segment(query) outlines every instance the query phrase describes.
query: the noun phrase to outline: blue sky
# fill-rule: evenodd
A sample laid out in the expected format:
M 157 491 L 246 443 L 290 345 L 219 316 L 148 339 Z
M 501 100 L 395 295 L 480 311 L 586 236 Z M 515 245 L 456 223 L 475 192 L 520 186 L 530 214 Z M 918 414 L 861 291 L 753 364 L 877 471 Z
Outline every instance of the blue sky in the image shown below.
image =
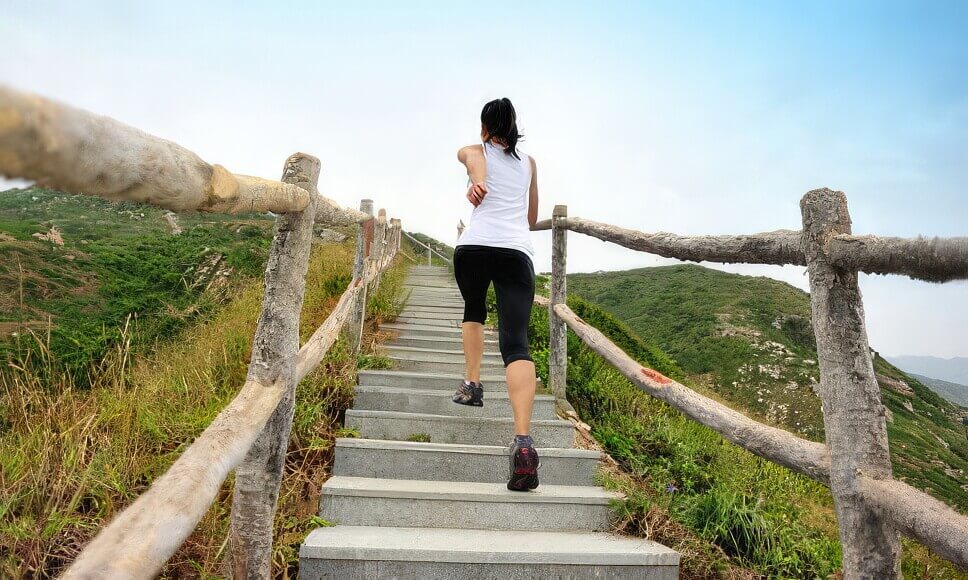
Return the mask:
M 525 150 L 537 159 L 544 216 L 555 203 L 567 203 L 571 214 L 644 230 L 684 233 L 744 233 L 799 226 L 799 199 L 807 190 L 824 186 L 846 191 L 857 234 L 968 236 L 968 34 L 968 4 L 953 2 L 668 2 L 504 2 L 204 3 L 87 3 L 2 0 L 0 81 L 106 114 L 177 142 L 234 171 L 277 178 L 286 155 L 300 149 L 323 159 L 322 191 L 349 206 L 369 196 L 411 228 L 453 242 L 455 222 L 469 215 L 455 149 L 476 139 L 480 106 L 492 97 L 509 96 L 518 108 Z M 887 354 L 968 355 L 968 282 L 934 286 L 897 277 L 864 277 L 862 281 L 872 346 Z M 570 238 L 569 267 L 574 271 L 629 268 L 670 262 L 575 235 Z M 741 266 L 729 270 L 776 277 L 805 288 L 803 269 Z M 537 269 L 549 268 L 549 235 L 535 234 Z

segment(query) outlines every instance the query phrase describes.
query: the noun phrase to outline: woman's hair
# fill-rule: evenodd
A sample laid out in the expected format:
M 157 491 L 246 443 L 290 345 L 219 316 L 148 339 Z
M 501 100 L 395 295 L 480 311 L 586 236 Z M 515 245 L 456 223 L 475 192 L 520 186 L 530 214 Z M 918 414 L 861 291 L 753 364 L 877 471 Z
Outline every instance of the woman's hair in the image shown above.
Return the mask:
M 481 121 L 491 138 L 498 138 L 506 144 L 505 153 L 520 159 L 516 149 L 516 143 L 524 137 L 518 133 L 516 122 L 516 112 L 510 100 L 506 98 L 492 100 L 485 104 L 481 113 Z

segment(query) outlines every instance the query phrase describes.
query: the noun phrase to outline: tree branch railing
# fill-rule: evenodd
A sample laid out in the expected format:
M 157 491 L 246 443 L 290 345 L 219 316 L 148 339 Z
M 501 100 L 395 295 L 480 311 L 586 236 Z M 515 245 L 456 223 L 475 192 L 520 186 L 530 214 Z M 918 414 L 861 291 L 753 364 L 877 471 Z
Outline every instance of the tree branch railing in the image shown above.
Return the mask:
M 432 254 L 436 255 L 448 264 L 452 265 L 453 263 L 451 259 L 445 256 L 429 245 L 419 240 L 404 230 L 403 234 L 414 243 L 426 249 L 427 249 L 428 265 L 431 265 L 432 258 Z
M 35 180 L 39 185 L 110 199 L 147 203 L 176 211 L 193 210 L 224 213 L 273 212 L 279 214 L 265 274 L 265 294 L 255 334 L 247 379 L 238 394 L 166 471 L 89 542 L 62 577 L 67 578 L 152 578 L 163 568 L 211 506 L 230 471 L 236 470 L 229 538 L 230 569 L 235 578 L 269 577 L 273 521 L 291 427 L 296 384 L 319 364 L 349 320 L 356 331 L 362 327 L 367 287 L 376 285 L 400 249 L 402 226 L 398 219 L 387 220 L 383 209 L 374 220 L 371 201 L 365 199 L 360 211 L 344 208 L 317 193 L 320 160 L 300 152 L 287 159 L 281 181 L 232 174 L 219 165 L 209 165 L 189 150 L 108 118 L 0 86 L 0 176 Z M 298 331 L 314 225 L 361 224 L 352 280 L 326 320 L 300 348 Z
M 742 235 L 685 236 L 663 232 L 647 233 L 580 218 L 568 218 L 566 229 L 620 245 L 635 250 L 684 261 L 807 266 L 801 244 L 801 232 L 788 230 Z M 827 243 L 826 251 L 832 264 L 846 270 L 855 270 L 871 274 L 895 274 L 929 282 L 944 282 L 968 278 L 968 237 L 936 238 L 909 238 L 842 235 L 832 236 Z M 532 231 L 552 230 L 551 220 L 541 220 L 532 227 Z
M 192 210 L 217 213 L 290 212 L 303 211 L 310 203 L 310 192 L 293 184 L 231 173 L 220 165 L 207 163 L 194 153 L 178 144 L 151 135 L 113 119 L 78 109 L 38 96 L 0 85 L 0 175 L 36 181 L 38 185 L 74 193 L 100 196 L 111 200 L 142 202 L 178 212 Z M 363 222 L 367 217 L 360 212 L 343 208 L 331 200 L 322 197 L 317 204 L 316 220 L 334 225 Z
M 642 390 L 753 453 L 831 487 L 843 549 L 845 578 L 896 578 L 900 576 L 900 532 L 915 539 L 961 568 L 968 568 L 968 518 L 925 493 L 893 479 L 884 413 L 867 338 L 857 273 L 898 274 L 935 283 L 968 278 L 968 238 L 909 239 L 851 235 L 846 195 L 822 188 L 808 193 L 802 199 L 803 231 L 786 230 L 748 235 L 684 236 L 663 232 L 647 233 L 580 218 L 569 218 L 566 206 L 556 206 L 551 219 L 538 222 L 531 230 L 552 230 L 551 299 L 537 297 L 534 301 L 550 309 L 549 382 L 556 399 L 564 396 L 568 342 L 555 329 L 566 325 L 587 345 Z M 681 260 L 807 266 L 820 370 L 819 394 L 823 404 L 825 444 L 810 442 L 781 429 L 764 425 L 639 364 L 568 308 L 566 301 L 565 247 L 569 230 L 636 250 Z
M 555 331 L 565 326 L 639 388 L 752 453 L 831 487 L 843 550 L 844 578 L 900 578 L 900 531 L 962 568 L 968 568 L 968 518 L 926 493 L 893 479 L 884 413 L 867 338 L 856 273 L 897 274 L 936 283 L 968 278 L 968 237 L 912 239 L 851 235 L 846 195 L 825 188 L 807 193 L 801 202 L 803 231 L 780 231 L 748 235 L 684 236 L 662 232 L 647 233 L 568 216 L 566 206 L 555 206 L 552 219 L 538 222 L 532 230 L 552 230 L 551 299 L 536 296 L 535 302 L 550 309 L 549 382 L 556 399 L 564 397 L 568 342 Z M 821 377 L 818 392 L 822 401 L 826 443 L 810 442 L 782 429 L 764 425 L 636 362 L 596 329 L 577 316 L 566 306 L 565 233 L 570 230 L 637 250 L 681 260 L 807 266 L 810 277 L 811 301 Z M 570 408 L 566 401 L 559 401 L 559 408 Z

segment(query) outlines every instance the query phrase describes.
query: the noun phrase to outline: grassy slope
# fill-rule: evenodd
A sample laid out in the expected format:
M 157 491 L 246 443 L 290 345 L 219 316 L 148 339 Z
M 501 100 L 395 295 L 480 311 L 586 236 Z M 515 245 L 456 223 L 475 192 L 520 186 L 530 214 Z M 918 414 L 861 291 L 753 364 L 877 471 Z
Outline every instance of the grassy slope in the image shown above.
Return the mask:
M 261 278 L 240 273 L 225 290 L 217 309 L 213 303 L 164 333 L 145 334 L 141 349 L 132 349 L 130 332 L 122 332 L 126 313 L 109 309 L 84 295 L 113 340 L 106 341 L 99 358 L 91 356 L 90 384 L 77 389 L 74 375 L 49 356 L 35 356 L 33 365 L 21 370 L 6 365 L 0 372 L 0 577 L 48 577 L 56 575 L 106 520 L 138 496 L 178 455 L 236 393 L 243 380 L 262 293 Z M 293 575 L 296 570 L 296 549 L 307 531 L 320 523 L 316 517 L 320 485 L 330 473 L 333 437 L 340 433 L 341 415 L 352 399 L 356 361 L 349 358 L 342 341 L 338 341 L 320 367 L 299 385 L 293 432 L 275 525 L 274 576 Z M 53 201 L 50 219 L 36 214 L 34 227 L 21 224 L 21 234 L 47 228 L 46 220 L 63 225 L 66 251 L 71 251 L 69 222 L 99 210 L 103 223 L 80 239 L 98 238 L 105 247 L 125 247 L 150 240 L 162 244 L 170 237 L 148 218 L 155 209 L 135 207 L 146 218 L 133 221 L 114 204 L 83 198 L 70 198 L 78 203 L 78 212 Z M 350 279 L 353 246 L 349 244 L 315 246 L 311 258 L 300 331 L 304 340 L 323 321 Z M 231 496 L 231 481 L 227 481 L 215 505 L 166 568 L 164 577 L 220 577 Z M 398 262 L 385 277 L 379 292 L 368 300 L 374 320 L 397 313 L 395 298 L 402 286 L 403 266 Z M 241 242 L 239 237 L 224 238 L 222 229 L 238 235 L 238 225 L 226 228 L 218 222 L 201 225 L 204 242 L 226 241 L 225 251 L 255 252 L 269 241 Z M 30 272 L 40 272 L 61 255 L 48 244 L 35 248 L 19 234 L 13 252 L 33 260 Z M 137 274 L 96 270 L 96 265 L 76 259 L 69 267 L 100 282 L 93 292 L 120 278 L 137 283 Z M 39 292 L 33 306 L 69 320 L 69 293 Z M 154 304 L 162 308 L 178 300 L 180 291 L 169 288 Z M 212 290 L 185 295 L 186 304 L 205 304 Z M 164 310 L 146 310 L 145 319 L 166 315 Z M 373 325 L 366 329 L 364 346 L 372 345 Z M 207 217 L 181 219 L 182 227 Z M 6 227 L 18 223 L 7 215 Z
M 683 265 L 598 274 L 569 275 L 569 291 L 593 301 L 623 320 L 642 337 L 671 355 L 697 383 L 732 405 L 765 420 L 817 440 L 822 440 L 823 427 L 819 401 L 810 387 L 818 378 L 815 347 L 809 325 L 809 295 L 784 283 L 767 278 L 756 278 L 726 273 L 692 265 Z M 893 416 L 888 426 L 896 475 L 965 512 L 968 507 L 968 440 L 959 419 L 963 411 L 877 356 L 874 369 L 883 377 L 904 381 L 914 392 L 909 397 L 887 387 L 891 381 L 881 381 L 883 401 Z
M 968 385 L 966 385 L 929 377 L 915 373 L 907 372 L 908 375 L 919 380 L 923 384 L 929 387 L 943 397 L 956 404 L 963 406 L 968 406 Z
M 222 290 L 241 280 L 261 276 L 271 238 L 272 221 L 260 216 L 217 216 L 209 214 L 184 214 L 178 217 L 183 233 L 173 236 L 161 210 L 132 203 L 113 203 L 95 198 L 34 189 L 0 192 L 0 358 L 19 360 L 37 348 L 28 330 L 41 334 L 59 366 L 74 373 L 80 383 L 85 383 L 90 364 L 100 359 L 119 338 L 129 314 L 132 318 L 129 338 L 138 346 L 171 336 L 196 315 L 211 311 L 217 304 Z M 63 247 L 33 236 L 45 232 L 57 227 L 63 238 Z
M 836 524 L 829 491 L 822 486 L 758 458 L 644 394 L 569 335 L 569 398 L 593 429 L 594 436 L 619 463 L 622 473 L 604 473 L 604 483 L 625 492 L 629 499 L 619 505 L 623 530 L 671 545 L 684 554 L 682 575 L 687 578 L 775 577 L 827 577 L 841 566 Z M 777 320 L 761 297 L 744 293 L 732 304 L 760 305 L 759 311 L 746 317 L 768 322 L 764 337 L 746 335 L 747 324 L 709 297 L 721 294 L 722 285 L 717 281 L 691 297 L 680 282 L 671 285 L 682 295 L 677 299 L 654 292 L 650 299 L 666 305 L 666 312 L 653 312 L 660 325 L 688 333 L 711 350 L 713 362 L 742 360 L 743 352 L 755 357 L 761 350 L 743 347 L 742 340 L 760 343 L 782 337 L 786 328 L 795 338 L 782 343 L 788 351 L 766 350 L 769 359 L 756 364 L 776 364 L 776 360 L 811 354 L 802 322 L 795 317 Z M 717 398 L 730 401 L 715 392 L 716 374 L 688 340 L 666 342 L 695 354 L 684 358 L 690 366 L 654 356 L 656 340 L 641 340 L 634 331 L 600 308 L 586 303 L 576 295 L 588 287 L 583 278 L 597 275 L 569 276 L 570 305 L 641 362 L 675 376 L 685 376 L 684 382 Z M 902 571 L 909 578 L 968 578 L 918 544 L 906 540 Z M 783 284 L 773 292 L 778 302 L 795 307 L 783 312 L 802 315 L 810 310 L 796 309 L 798 291 Z M 546 342 L 546 314 L 536 311 L 532 319 L 533 348 L 540 350 Z M 612 301 L 612 307 L 634 302 L 645 294 L 637 285 L 626 282 L 622 299 Z M 692 318 L 707 329 L 726 328 L 719 346 L 707 335 L 695 333 Z M 792 370 L 781 366 L 781 376 L 811 367 L 810 359 L 798 358 Z M 687 541 L 681 528 L 709 542 L 706 546 Z M 878 373 L 889 374 L 896 371 L 877 361 Z M 755 278 L 754 284 L 774 285 L 772 281 Z M 917 395 L 932 396 L 913 385 Z M 592 288 L 609 286 L 596 279 Z M 629 343 L 639 341 L 643 346 L 629 349 Z M 895 447 L 902 443 L 893 432 Z

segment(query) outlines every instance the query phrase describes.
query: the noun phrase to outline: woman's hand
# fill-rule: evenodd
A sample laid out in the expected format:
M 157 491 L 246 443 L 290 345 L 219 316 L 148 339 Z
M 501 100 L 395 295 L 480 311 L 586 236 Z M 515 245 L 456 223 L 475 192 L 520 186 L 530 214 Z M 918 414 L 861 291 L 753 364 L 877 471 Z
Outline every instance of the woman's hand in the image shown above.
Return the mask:
M 478 183 L 474 183 L 469 186 L 466 197 L 470 203 L 476 207 L 480 205 L 487 193 L 487 189 L 483 181 Z

